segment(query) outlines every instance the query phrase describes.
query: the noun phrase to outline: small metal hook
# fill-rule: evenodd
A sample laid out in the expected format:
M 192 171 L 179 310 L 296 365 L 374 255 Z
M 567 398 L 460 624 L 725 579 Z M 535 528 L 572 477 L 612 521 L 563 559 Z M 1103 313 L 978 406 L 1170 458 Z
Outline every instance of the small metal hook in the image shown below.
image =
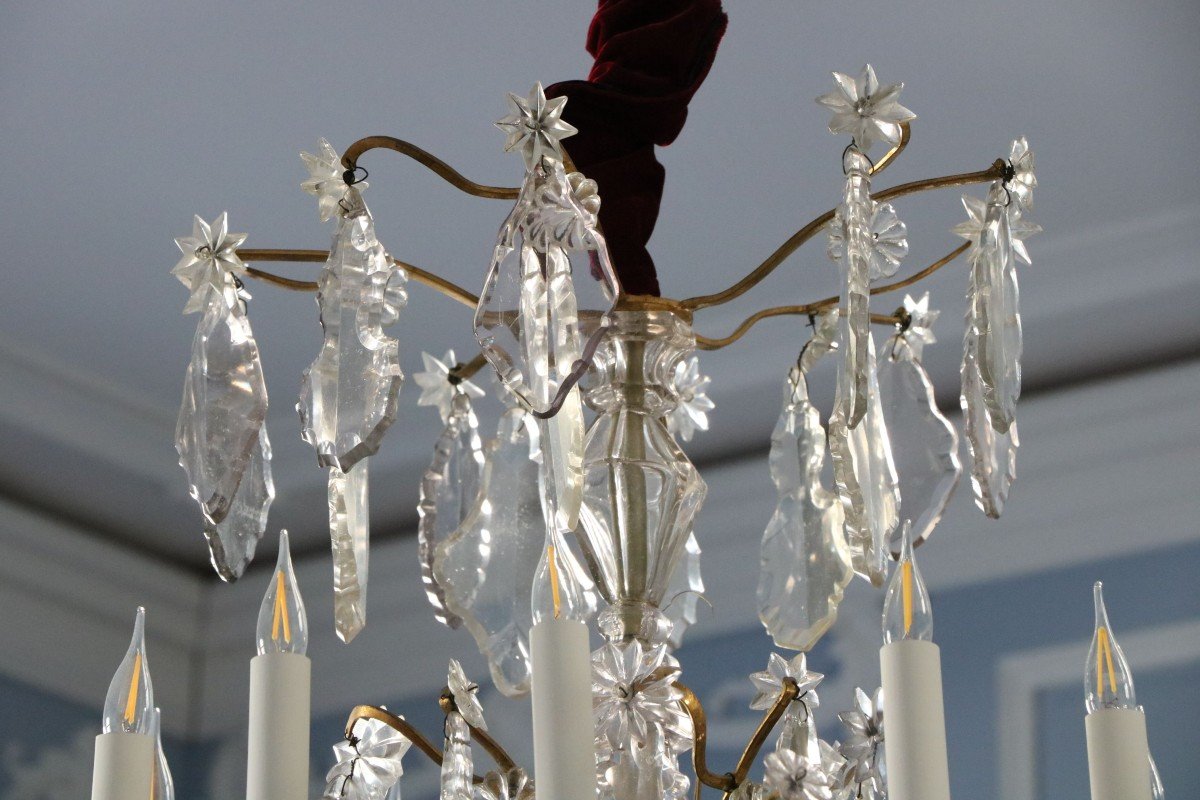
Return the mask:
M 875 162 L 858 146 L 856 141 L 852 139 L 843 151 L 842 156 L 842 170 L 844 175 L 848 174 L 845 165 L 845 159 L 848 152 L 853 148 L 869 162 L 870 168 L 867 174 L 869 175 L 875 171 Z
M 344 171 L 342 175 L 343 180 L 348 186 L 352 186 L 358 183 L 363 182 L 369 177 L 369 172 L 363 167 L 357 165 Z M 362 171 L 362 178 L 357 177 L 358 171 Z

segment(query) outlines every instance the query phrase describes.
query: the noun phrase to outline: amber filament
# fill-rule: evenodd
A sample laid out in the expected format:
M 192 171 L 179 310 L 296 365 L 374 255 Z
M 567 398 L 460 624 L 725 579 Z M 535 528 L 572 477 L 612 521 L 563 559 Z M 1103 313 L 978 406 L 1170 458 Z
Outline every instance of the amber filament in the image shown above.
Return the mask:
M 123 717 L 126 725 L 132 727 L 135 721 L 138 689 L 139 688 L 142 659 L 140 651 L 135 653 L 135 660 L 127 702 Z

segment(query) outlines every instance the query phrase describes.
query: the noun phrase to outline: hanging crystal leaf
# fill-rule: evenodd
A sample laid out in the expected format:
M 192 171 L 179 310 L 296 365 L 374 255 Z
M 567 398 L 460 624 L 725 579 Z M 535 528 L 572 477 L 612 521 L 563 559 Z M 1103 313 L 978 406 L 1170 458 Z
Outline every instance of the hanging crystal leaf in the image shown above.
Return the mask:
M 456 392 L 445 427 L 435 444 L 433 458 L 423 475 L 420 487 L 418 537 L 422 579 L 428 599 L 435 609 L 435 617 L 444 624 L 457 629 L 462 620 L 446 608 L 444 587 L 439 583 L 434 570 L 434 562 L 438 546 L 450 538 L 467 517 L 479 493 L 480 478 L 484 465 L 483 447 L 478 431 L 478 421 L 472 408 L 469 396 L 464 392 Z
M 190 494 L 199 504 L 208 524 L 218 524 L 228 515 L 248 464 L 258 447 L 259 434 L 265 420 L 268 400 L 257 344 L 243 305 L 231 283 L 224 292 L 210 291 L 194 338 L 176 430 L 175 441 L 180 463 L 188 477 Z
M 496 437 L 484 450 L 485 461 L 476 498 L 461 525 L 434 550 L 433 571 L 437 586 L 443 588 L 446 610 L 466 624 L 482 654 L 487 657 L 492 678 L 499 691 L 508 696 L 520 696 L 529 690 L 529 633 L 532 625 L 531 592 L 545 534 L 538 484 L 538 464 L 530 457 L 536 445 L 538 425 L 521 408 L 509 408 L 501 417 Z
M 223 520 L 215 525 L 205 522 L 204 533 L 210 553 L 211 564 L 223 581 L 231 582 L 239 579 L 253 558 L 258 544 L 266 530 L 268 512 L 275 495 L 271 465 L 271 448 L 266 430 L 264 426 L 259 432 L 250 460 L 235 495 L 229 512 Z
M 870 194 L 870 160 L 852 144 L 843 156 L 846 181 L 842 203 L 838 210 L 841 238 L 844 243 L 845 257 L 841 265 L 842 281 L 839 303 L 839 312 L 841 361 L 838 372 L 838 407 L 847 426 L 855 429 L 867 411 L 868 377 L 867 339 L 869 334 L 869 284 L 872 249 L 871 221 L 874 209 Z
M 935 341 L 930 327 L 939 312 L 929 310 L 927 292 L 918 302 L 906 295 L 904 302 L 907 323 L 889 340 L 877 364 L 877 377 L 884 418 L 893 456 L 904 517 L 911 521 L 914 546 L 923 542 L 938 524 L 956 488 L 962 469 L 958 454 L 958 436 L 956 430 L 937 407 L 934 388 L 922 364 L 923 346 Z M 893 557 L 898 557 L 901 545 L 898 526 L 889 543 Z
M 873 340 L 868 329 L 865 348 L 867 373 L 866 412 L 863 423 L 856 428 L 850 428 L 844 415 L 845 405 L 839 402 L 845 385 L 839 384 L 834 410 L 829 422 L 829 441 L 837 490 L 845 512 L 845 530 L 855 572 L 877 586 L 882 586 L 886 571 L 889 540 L 899 521 L 900 499 L 890 443 L 877 383 Z
M 364 459 L 349 473 L 343 473 L 335 467 L 329 468 L 328 499 L 331 542 L 333 558 L 334 622 L 338 637 L 348 644 L 366 624 L 366 607 L 369 545 L 368 460 Z
M 797 367 L 789 373 L 783 410 L 774 430 L 770 454 L 771 475 L 779 494 L 778 505 L 763 535 L 758 593 L 759 618 L 778 647 L 808 651 L 834 623 L 844 590 L 852 578 L 851 554 L 844 537 L 844 512 L 839 498 L 820 483 L 827 440 L 816 409 L 809 400 L 806 379 Z
M 697 621 L 699 602 L 703 598 L 704 586 L 701 570 L 701 549 L 693 530 L 684 546 L 684 554 L 677 567 L 667 591 L 668 604 L 664 609 L 664 613 L 671 624 L 671 632 L 666 644 L 673 650 L 681 646 L 684 634 Z
M 297 409 L 301 418 L 303 439 L 317 450 L 319 464 L 348 472 L 360 460 L 375 453 L 385 432 L 396 418 L 398 397 L 403 378 L 399 365 L 397 340 L 383 334 L 382 325 L 393 316 L 403 296 L 394 290 L 407 279 L 406 273 L 394 265 L 376 237 L 372 217 L 355 189 L 349 190 L 342 201 L 344 213 L 338 224 L 328 261 L 319 279 L 318 301 L 324 338 L 320 353 L 303 375 L 301 397 Z
M 565 98 L 546 99 L 539 83 L 526 98 L 509 95 L 512 113 L 497 125 L 508 134 L 506 150 L 520 149 L 526 160 L 526 177 L 515 206 L 501 228 L 475 316 L 475 334 L 481 348 L 504 384 L 540 417 L 555 416 L 544 444 L 555 470 L 556 505 L 566 531 L 577 525 L 582 486 L 583 416 L 578 393 L 573 391 L 604 332 L 619 289 L 597 221 L 599 199 L 594 182 L 565 172 L 559 140 L 577 131 L 560 119 Z M 586 318 L 590 323 L 586 336 L 580 324 Z
M 470 730 L 464 717 L 456 711 L 446 715 L 444 747 L 440 778 L 440 800 L 473 800 L 473 758 L 470 743 Z
M 969 311 L 961 373 L 962 386 L 960 400 L 964 416 L 964 431 L 971 463 L 971 482 L 977 506 L 989 517 L 1000 518 L 1012 483 L 1016 477 L 1016 459 L 1019 442 L 1016 421 L 1011 422 L 1006 433 L 998 433 L 990 418 L 990 412 L 983 397 L 985 393 L 976 357 L 978 344 Z

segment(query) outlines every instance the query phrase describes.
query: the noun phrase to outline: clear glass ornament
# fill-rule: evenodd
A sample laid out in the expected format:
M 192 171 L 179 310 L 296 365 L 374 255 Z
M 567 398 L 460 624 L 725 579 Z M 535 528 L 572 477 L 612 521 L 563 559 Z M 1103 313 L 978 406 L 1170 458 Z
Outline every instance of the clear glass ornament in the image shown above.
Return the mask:
M 838 306 L 840 363 L 838 373 L 838 411 L 848 427 L 854 430 L 867 412 L 868 377 L 869 297 L 870 264 L 873 251 L 871 220 L 874 208 L 870 193 L 870 162 L 862 152 L 851 145 L 843 156 L 846 181 L 842 202 L 838 210 L 845 256 L 841 264 L 842 282 Z
M 1089 714 L 1101 708 L 1114 708 L 1133 709 L 1137 707 L 1133 676 L 1123 651 L 1112 632 L 1104 602 L 1101 582 L 1095 582 L 1093 589 L 1095 612 L 1095 628 L 1085 667 L 1084 684 L 1086 709 Z
M 162 743 L 161 726 L 161 709 L 156 707 L 153 712 L 151 734 L 155 741 L 155 765 L 150 794 L 150 800 L 174 800 L 175 794 L 173 778 Z
M 124 732 L 128 733 L 149 734 L 153 725 L 154 705 L 153 689 L 146 656 L 145 633 L 145 608 L 138 607 L 131 642 L 109 685 L 103 709 L 102 733 Z
M 781 800 L 832 800 L 832 782 L 819 759 L 814 760 L 799 752 L 792 750 L 782 749 L 769 754 L 764 761 L 765 778 L 764 783 L 771 792 Z
M 882 625 L 884 642 L 889 643 L 901 640 L 910 640 L 932 641 L 933 617 L 928 592 L 915 559 L 910 523 L 906 520 L 902 530 L 902 551 L 884 598 Z
M 423 475 L 420 486 L 418 536 L 421 573 L 427 596 L 439 621 L 453 628 L 461 625 L 461 619 L 448 610 L 445 599 L 445 588 L 439 584 L 434 568 L 437 548 L 451 537 L 468 516 L 478 496 L 484 461 L 483 445 L 478 432 L 478 422 L 467 394 L 461 391 L 455 393 L 445 427 L 435 443 L 432 460 Z
M 679 662 L 667 652 L 665 643 L 647 648 L 637 639 L 627 642 L 609 642 L 593 652 L 593 705 L 598 741 L 603 740 L 599 749 L 623 751 L 652 748 L 658 742 L 674 752 L 683 752 L 691 746 L 693 733 L 691 720 L 681 705 L 682 692 L 674 685 L 679 673 Z
M 485 446 L 485 464 L 474 504 L 460 526 L 437 548 L 432 568 L 438 585 L 444 589 L 447 611 L 463 620 L 483 655 L 487 657 L 493 681 L 503 694 L 514 697 L 529 691 L 529 634 L 532 624 L 531 597 L 534 575 L 543 551 L 545 528 L 538 485 L 538 465 L 531 457 L 536 450 L 537 424 L 523 409 L 509 408 L 501 417 L 496 437 Z
M 353 188 L 342 201 L 345 211 L 339 220 L 328 260 L 319 278 L 318 302 L 324 338 L 319 355 L 303 374 L 300 401 L 297 408 L 301 418 L 303 439 L 316 449 L 319 463 L 348 473 L 357 462 L 375 453 L 384 435 L 396 417 L 399 393 L 404 377 L 399 364 L 397 341 L 383 333 L 384 320 L 391 317 L 398 296 L 387 287 L 401 285 L 407 280 L 406 272 L 395 266 L 376 237 L 372 217 Z
M 214 525 L 221 522 L 229 513 L 239 486 L 258 447 L 259 434 L 266 417 L 268 400 L 258 347 L 242 302 L 231 282 L 222 292 L 210 291 L 193 342 L 176 429 L 175 442 L 180 464 L 187 474 L 190 494 L 199 504 L 207 523 Z
M 816 408 L 809 402 L 806 378 L 797 367 L 789 373 L 783 410 L 773 432 L 770 456 L 771 474 L 779 495 L 777 507 L 763 535 L 758 590 L 759 618 L 777 646 L 805 651 L 811 648 L 835 622 L 839 603 L 854 574 L 850 551 L 844 537 L 844 512 L 839 497 L 820 483 L 827 438 Z
M 1016 403 L 1020 393 L 1021 375 L 1022 330 L 1019 312 L 1019 292 L 1014 262 L 1008 195 L 1000 181 L 992 185 L 987 200 L 987 208 L 980 240 L 971 265 L 973 274 L 972 319 L 977 335 L 977 355 L 984 400 L 990 412 L 991 423 L 998 433 L 1006 433 L 1015 416 Z
M 473 800 L 473 758 L 470 743 L 470 730 L 465 719 L 457 712 L 452 712 L 446 716 L 443 756 L 440 780 L 440 800 Z
M 954 427 L 938 409 L 933 385 L 922 364 L 923 345 L 933 340 L 923 317 L 919 326 L 910 309 L 908 326 L 900 330 L 889 340 L 877 362 L 876 372 L 883 415 L 891 447 L 903 515 L 912 521 L 914 544 L 919 545 L 925 541 L 939 522 L 952 497 L 962 471 L 958 453 L 958 435 Z M 901 547 L 899 536 L 894 533 L 889 544 L 893 558 L 898 557 Z M 906 308 L 911 304 L 914 309 L 923 302 L 926 313 L 928 294 L 918 304 L 906 297 Z
M 978 344 L 975 331 L 968 311 L 968 323 L 964 341 L 964 351 L 961 369 L 961 389 L 960 402 L 963 413 L 964 432 L 971 464 L 971 483 L 977 506 L 990 518 L 1000 518 L 1012 484 L 1016 477 L 1016 460 L 1019 443 L 1017 423 L 1012 421 L 1006 433 L 998 433 L 991 421 L 991 415 L 984 398 L 984 389 L 976 358 Z
M 326 788 L 322 797 L 332 800 L 381 800 L 394 797 L 388 793 L 394 790 L 398 793 L 399 780 L 403 773 L 402 759 L 412 744 L 408 738 L 384 722 L 373 718 L 356 719 L 348 741 L 343 741 L 333 746 L 336 764 L 326 775 Z
M 255 555 L 258 544 L 266 530 L 269 510 L 275 496 L 271 463 L 272 451 L 265 425 L 259 430 L 255 448 L 236 492 L 229 512 L 220 523 L 215 524 L 205 521 L 204 532 L 210 555 L 210 562 L 221 580 L 232 582 L 240 578 Z
M 600 625 L 606 636 L 636 635 L 649 643 L 663 642 L 669 634 L 669 623 L 661 611 L 672 578 L 692 528 L 693 519 L 706 494 L 706 484 L 668 432 L 663 419 L 676 402 L 671 379 L 677 364 L 695 347 L 691 330 L 679 317 L 665 310 L 615 311 L 613 327 L 597 352 L 586 400 L 600 414 L 589 431 L 585 451 L 585 499 L 577 535 L 591 571 L 610 606 L 601 616 Z
M 348 473 L 343 473 L 335 467 L 329 468 L 328 497 L 330 531 L 333 556 L 334 620 L 337 636 L 347 644 L 365 627 L 368 577 L 369 541 L 369 461 L 364 459 Z
M 898 96 L 903 88 L 903 82 L 881 86 L 871 65 L 867 63 L 857 77 L 837 72 L 832 73 L 838 88 L 818 98 L 816 102 L 834 112 L 827 129 L 832 133 L 848 133 L 853 136 L 855 145 L 867 152 L 876 141 L 894 145 L 899 144 L 902 134 L 901 124 L 917 117 L 914 113 L 898 103 Z
M 679 399 L 675 407 L 666 417 L 668 429 L 672 435 L 685 442 L 690 441 L 697 430 L 707 431 L 709 426 L 708 414 L 715 408 L 715 403 L 707 396 L 707 387 L 711 382 L 711 378 L 699 372 L 699 357 L 693 356 L 682 361 L 676 366 L 673 387 Z
M 868 329 L 865 344 L 867 379 L 865 399 L 866 411 L 862 424 L 852 428 L 846 419 L 842 393 L 848 389 L 839 382 L 834 411 L 829 421 L 828 434 L 835 481 L 845 514 L 845 536 L 855 572 L 876 586 L 882 586 L 886 573 L 889 540 L 899 521 L 900 498 L 890 442 L 877 382 L 873 339 Z M 841 338 L 839 348 L 845 344 Z
M 280 534 L 277 562 L 260 607 L 256 629 L 256 648 L 259 655 L 270 653 L 293 653 L 302 655 L 306 653 L 308 641 L 307 616 L 303 600 L 301 596 L 290 553 L 288 532 L 284 529 Z

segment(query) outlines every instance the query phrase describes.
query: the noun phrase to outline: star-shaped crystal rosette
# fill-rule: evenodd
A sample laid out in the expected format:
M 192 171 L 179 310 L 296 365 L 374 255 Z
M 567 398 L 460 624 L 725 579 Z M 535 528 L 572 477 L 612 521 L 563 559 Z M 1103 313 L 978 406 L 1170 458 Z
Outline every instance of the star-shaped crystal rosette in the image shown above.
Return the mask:
M 976 249 L 980 243 L 981 236 L 984 229 L 988 203 L 986 199 L 968 195 L 962 195 L 962 203 L 967 213 L 968 219 L 958 224 L 952 229 L 952 233 L 971 242 Z M 1013 253 L 1019 261 L 1027 265 L 1031 265 L 1031 257 L 1023 240 L 1042 231 L 1042 227 L 1026 218 L 1017 204 L 1009 204 L 1009 226 Z
M 483 715 L 483 710 L 477 695 L 479 686 L 468 679 L 460 663 L 456 659 L 451 659 L 449 665 L 447 685 L 452 697 L 457 711 L 469 725 L 479 730 L 486 731 L 487 725 Z
M 1012 142 L 1008 162 L 1013 176 L 1007 180 L 1005 186 L 1024 211 L 1033 211 L 1033 189 L 1037 186 L 1034 152 L 1030 149 L 1026 138 L 1022 137 Z
M 507 136 L 504 147 L 505 153 L 520 149 L 528 168 L 532 169 L 546 157 L 561 161 L 562 155 L 561 140 L 577 133 L 577 129 L 560 118 L 567 100 L 566 96 L 547 99 L 540 82 L 534 84 L 527 98 L 523 98 L 513 93 L 508 94 L 510 113 L 495 124 Z
M 872 781 L 882 784 L 882 779 L 880 746 L 884 743 L 884 709 L 882 689 L 878 688 L 871 696 L 856 686 L 854 708 L 837 716 L 849 732 L 841 745 L 841 752 L 849 764 L 848 776 L 856 785 Z
M 326 788 L 323 797 L 333 800 L 381 800 L 403 774 L 402 759 L 412 742 L 397 730 L 377 719 L 364 718 L 356 721 L 348 741 L 340 742 L 333 746 L 337 764 L 326 774 Z
M 246 233 L 229 233 L 227 212 L 222 212 L 210 225 L 197 215 L 194 219 L 192 235 L 174 239 L 183 256 L 171 271 L 191 292 L 184 310 L 185 314 L 199 312 L 205 308 L 210 292 L 214 291 L 228 298 L 231 304 L 238 295 L 230 293 L 237 285 L 236 278 L 246 272 L 246 267 L 237 254 L 237 248 L 248 238 Z
M 341 202 L 350 188 L 344 180 L 345 169 L 337 152 L 325 138 L 319 138 L 318 143 L 318 153 L 314 154 L 302 151 L 300 156 L 309 174 L 309 178 L 301 183 L 301 188 L 306 192 L 318 198 L 318 208 L 321 221 L 324 222 L 341 215 L 343 208 Z M 368 186 L 366 181 L 354 183 L 354 189 L 360 192 Z
M 833 800 L 833 782 L 821 763 L 807 758 L 794 750 L 782 749 L 769 754 L 764 762 L 766 787 L 781 800 Z
M 667 415 L 667 424 L 669 431 L 683 441 L 690 441 L 697 430 L 707 431 L 709 426 L 708 413 L 715 408 L 715 404 L 707 395 L 706 390 L 712 379 L 700 373 L 698 357 L 693 356 L 676 364 L 673 379 L 673 387 L 678 397 L 677 406 Z
M 815 688 L 824 678 L 824 674 L 808 671 L 805 653 L 799 653 L 789 662 L 773 651 L 769 656 L 767 670 L 753 673 L 748 677 L 756 689 L 756 693 L 749 707 L 754 710 L 765 710 L 770 708 L 782 694 L 785 680 L 789 678 L 797 682 L 799 690 L 799 697 L 804 697 L 805 704 L 810 708 L 815 708 L 818 703 Z
M 456 384 L 450 381 L 450 373 L 457 361 L 453 350 L 448 350 L 441 360 L 426 352 L 422 352 L 424 371 L 414 374 L 413 379 L 421 389 L 421 394 L 417 401 L 419 406 L 432 406 L 437 408 L 444 423 L 448 421 L 456 394 L 465 394 L 472 398 L 482 398 L 485 394 L 483 390 L 468 380 L 462 380 Z
M 909 253 L 906 224 L 901 221 L 890 203 L 874 203 L 870 224 L 872 239 L 870 246 L 869 275 L 870 280 L 895 275 L 900 263 Z M 845 227 L 840 207 L 828 227 L 828 239 L 827 254 L 835 262 L 840 263 L 845 256 L 846 249 L 844 233 Z
M 901 123 L 913 120 L 917 116 L 910 110 L 899 104 L 897 98 L 903 87 L 901 82 L 881 87 L 872 66 L 867 63 L 857 78 L 838 72 L 832 73 L 838 88 L 816 99 L 818 103 L 834 112 L 828 127 L 831 133 L 851 133 L 857 146 L 866 152 L 878 140 L 894 145 L 899 143 L 902 133 Z
M 940 310 L 930 308 L 930 295 L 927 290 L 919 300 L 914 300 L 911 295 L 906 294 L 902 306 L 906 320 L 900 335 L 916 356 L 920 358 L 924 346 L 937 342 L 932 327 L 940 315 Z
M 593 712 L 598 735 L 604 736 L 613 748 L 625 747 L 630 740 L 645 744 L 652 726 L 660 725 L 670 738 L 691 740 L 691 720 L 681 708 L 682 692 L 673 685 L 679 670 L 678 664 L 662 644 L 645 651 L 640 641 L 635 640 L 627 644 L 606 644 L 593 653 Z

